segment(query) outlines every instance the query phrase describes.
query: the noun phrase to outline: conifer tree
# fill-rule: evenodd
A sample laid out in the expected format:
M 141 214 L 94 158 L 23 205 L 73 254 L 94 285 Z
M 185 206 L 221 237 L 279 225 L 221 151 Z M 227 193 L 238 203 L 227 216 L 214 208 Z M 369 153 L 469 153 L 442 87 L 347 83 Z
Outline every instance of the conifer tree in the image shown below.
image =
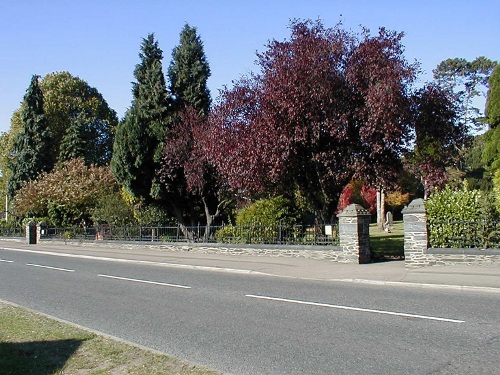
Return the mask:
M 170 93 L 173 99 L 174 110 L 181 110 L 187 105 L 196 109 L 200 115 L 207 116 L 211 101 L 210 93 L 207 87 L 207 82 L 210 75 L 210 70 L 209 65 L 205 56 L 202 40 L 197 34 L 197 29 L 186 24 L 180 34 L 180 44 L 172 51 L 172 60 L 168 70 L 168 74 L 170 81 Z
M 141 198 L 150 203 L 161 199 L 161 187 L 156 181 L 155 173 L 158 167 L 164 138 L 166 130 L 166 118 L 168 114 L 168 101 L 165 78 L 162 69 L 162 52 L 154 38 L 154 34 L 149 34 L 147 38 L 143 39 L 139 55 L 141 62 L 135 66 L 134 75 L 137 81 L 132 84 L 133 99 L 131 107 L 127 112 L 124 119 L 119 125 L 116 133 L 111 164 L 112 171 L 121 185 L 136 198 Z
M 39 86 L 38 77 L 40 76 L 34 75 L 24 97 L 22 108 L 22 127 L 16 138 L 12 152 L 12 157 L 10 164 L 11 174 L 8 183 L 8 196 L 13 197 L 23 184 L 34 179 L 42 172 L 47 172 L 53 169 L 54 163 L 51 146 L 52 146 L 52 139 L 48 130 L 48 126 L 44 111 L 44 102 L 42 92 Z

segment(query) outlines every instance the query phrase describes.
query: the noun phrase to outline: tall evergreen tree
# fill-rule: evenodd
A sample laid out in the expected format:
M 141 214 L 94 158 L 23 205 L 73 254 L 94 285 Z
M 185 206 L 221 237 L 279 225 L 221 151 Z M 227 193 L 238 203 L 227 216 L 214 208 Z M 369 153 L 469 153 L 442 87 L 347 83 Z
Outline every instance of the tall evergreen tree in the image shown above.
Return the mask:
M 12 152 L 12 159 L 10 163 L 11 174 L 8 183 L 8 196 L 13 197 L 23 184 L 36 178 L 40 173 L 52 170 L 54 164 L 54 160 L 52 154 L 52 139 L 48 130 L 48 126 L 44 111 L 44 104 L 43 95 L 38 80 L 39 76 L 34 75 L 24 97 L 22 108 L 22 127 L 16 138 Z
M 195 28 L 186 24 L 181 32 L 179 45 L 175 47 L 172 53 L 172 60 L 168 70 L 169 86 L 172 102 L 171 130 L 166 134 L 163 152 L 163 159 L 158 175 L 164 189 L 166 201 L 171 212 L 181 224 L 186 223 L 190 220 L 192 225 L 204 221 L 207 225 L 207 234 L 214 218 L 220 214 L 224 201 L 221 197 L 221 185 L 214 167 L 210 165 L 206 154 L 201 146 L 207 129 L 207 119 L 211 102 L 210 94 L 207 84 L 210 73 L 209 65 L 204 53 L 203 44 Z
M 116 133 L 111 164 L 112 171 L 121 185 L 125 187 L 127 191 L 137 198 L 141 198 L 150 203 L 161 199 L 161 189 L 156 180 L 156 174 L 161 156 L 161 152 L 166 130 L 166 120 L 169 109 L 165 78 L 162 69 L 162 52 L 154 38 L 154 34 L 149 34 L 147 38 L 143 39 L 139 55 L 141 62 L 135 66 L 134 75 L 137 81 L 132 84 L 133 99 L 131 107 L 127 112 L 124 119 L 119 125 Z
M 181 110 L 187 105 L 196 109 L 200 115 L 207 116 L 211 102 L 210 93 L 207 87 L 207 82 L 210 75 L 210 69 L 204 52 L 203 43 L 197 33 L 197 29 L 186 24 L 180 34 L 180 44 L 172 51 L 172 60 L 168 70 L 168 74 L 170 81 L 169 91 L 172 97 L 175 110 Z

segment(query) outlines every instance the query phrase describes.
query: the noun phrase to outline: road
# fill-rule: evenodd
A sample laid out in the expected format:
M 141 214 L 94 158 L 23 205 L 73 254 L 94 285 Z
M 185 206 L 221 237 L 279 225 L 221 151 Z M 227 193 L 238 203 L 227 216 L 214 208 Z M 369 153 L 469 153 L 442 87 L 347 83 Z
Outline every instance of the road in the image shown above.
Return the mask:
M 68 321 L 164 352 L 170 355 L 235 375 L 270 374 L 497 374 L 500 363 L 500 297 L 495 294 L 379 286 L 294 279 L 156 265 L 152 263 L 136 263 L 58 256 L 16 250 L 16 246 L 0 247 L 0 298 Z

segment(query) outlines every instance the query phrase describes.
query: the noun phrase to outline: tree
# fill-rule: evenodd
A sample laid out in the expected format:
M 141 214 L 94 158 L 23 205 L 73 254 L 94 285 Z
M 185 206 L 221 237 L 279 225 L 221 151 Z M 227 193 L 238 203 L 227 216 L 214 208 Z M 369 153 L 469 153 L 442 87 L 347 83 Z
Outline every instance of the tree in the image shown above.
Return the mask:
M 24 97 L 24 100 L 21 114 L 22 122 L 22 126 L 13 146 L 10 166 L 11 174 L 8 181 L 8 195 L 12 198 L 23 185 L 25 183 L 34 179 L 42 172 L 50 171 L 54 167 L 54 162 L 51 151 L 52 140 L 48 130 L 48 125 L 44 110 L 44 98 L 38 82 L 39 77 L 34 75 Z
M 50 130 L 54 140 L 53 151 L 59 161 L 68 160 L 69 157 L 82 157 L 87 164 L 106 165 L 110 162 L 115 129 L 118 122 L 116 112 L 110 108 L 105 100 L 96 88 L 92 87 L 85 81 L 64 71 L 47 74 L 40 83 L 44 97 L 45 110 Z
M 405 148 L 409 110 L 408 89 L 416 74 L 416 66 L 408 64 L 403 57 L 401 41 L 403 35 L 380 29 L 378 35 L 372 37 L 366 29 L 362 35 L 353 34 L 339 28 L 325 29 L 319 21 L 296 21 L 291 24 L 291 38 L 284 42 L 273 41 L 269 43 L 265 52 L 257 56 L 261 72 L 242 79 L 230 90 L 225 90 L 211 117 L 212 147 L 210 154 L 218 168 L 233 189 L 248 196 L 284 192 L 296 189 L 311 203 L 320 219 L 326 222 L 331 221 L 342 189 L 352 178 L 361 177 L 372 186 L 389 186 L 395 180 L 401 153 Z
M 137 81 L 133 83 L 133 98 L 131 107 L 127 112 L 124 119 L 117 128 L 111 163 L 112 170 L 118 181 L 130 194 L 149 203 L 161 200 L 161 189 L 156 177 L 156 173 L 161 158 L 163 142 L 166 132 L 166 121 L 168 114 L 168 101 L 164 75 L 162 69 L 162 52 L 154 38 L 154 34 L 150 34 L 141 43 L 140 63 L 135 66 L 134 75 Z
M 209 90 L 207 86 L 207 81 L 210 75 L 210 68 L 204 52 L 202 40 L 197 34 L 197 29 L 186 24 L 180 34 L 180 44 L 172 51 L 172 60 L 168 70 L 168 74 L 170 82 L 169 89 L 173 103 L 174 111 L 179 111 L 188 105 L 196 109 L 200 114 L 204 116 L 208 115 L 211 101 Z
M 413 111 L 414 115 L 413 124 L 415 135 L 415 143 L 413 152 L 407 159 L 413 166 L 413 172 L 420 177 L 426 196 L 436 187 L 444 187 L 447 181 L 447 167 L 456 165 L 462 148 L 468 140 L 468 132 L 464 123 L 456 121 L 457 113 L 454 101 L 450 96 L 449 92 L 434 84 L 429 84 L 416 92 L 413 98 Z
M 500 124 L 500 65 L 497 65 L 493 71 L 489 79 L 489 89 L 488 93 L 485 113 L 486 117 L 486 121 L 489 125 L 491 129 L 498 127 Z
M 79 225 L 83 222 L 89 224 L 93 209 L 106 197 L 112 196 L 118 191 L 119 187 L 111 172 L 109 167 L 86 166 L 83 159 L 75 159 L 60 164 L 51 172 L 44 172 L 35 180 L 28 182 L 17 194 L 13 203 L 15 213 L 19 216 L 27 216 L 48 217 L 52 224 L 59 226 L 66 226 Z
M 221 214 L 221 208 L 226 202 L 222 197 L 223 189 L 215 169 L 210 163 L 204 148 L 205 136 L 208 128 L 207 117 L 210 107 L 210 95 L 207 84 L 210 73 L 209 65 L 205 56 L 201 39 L 197 34 L 195 28 L 185 25 L 180 35 L 180 44 L 173 50 L 171 63 L 168 71 L 173 107 L 171 119 L 172 125 L 165 138 L 162 163 L 158 175 L 165 191 L 165 201 L 173 214 L 181 225 L 190 221 L 192 225 L 202 220 L 206 223 L 206 235 L 210 233 L 210 227 L 214 219 Z
M 497 63 L 482 56 L 470 62 L 463 58 L 455 58 L 442 61 L 433 71 L 434 77 L 439 85 L 451 92 L 460 115 L 457 120 L 461 121 L 469 128 L 478 128 L 480 125 L 480 110 L 473 105 L 473 99 L 481 94 L 481 87 L 487 87 L 489 76 Z

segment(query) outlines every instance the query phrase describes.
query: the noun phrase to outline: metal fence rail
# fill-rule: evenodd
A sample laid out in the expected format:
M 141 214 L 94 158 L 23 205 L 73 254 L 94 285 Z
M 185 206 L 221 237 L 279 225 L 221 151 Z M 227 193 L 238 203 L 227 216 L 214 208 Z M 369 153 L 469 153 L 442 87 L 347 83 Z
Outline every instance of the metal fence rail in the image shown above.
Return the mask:
M 1 228 L 0 226 L 0 237 L 20 238 L 26 237 L 25 236 L 25 229 L 23 228 Z
M 429 241 L 431 247 L 438 248 L 500 248 L 500 222 L 488 221 L 465 222 L 461 221 L 443 221 L 439 222 L 428 222 Z
M 324 225 L 306 226 L 302 225 L 278 226 L 256 226 L 241 227 L 229 225 L 223 226 L 212 226 L 208 229 L 204 226 L 187 227 L 181 226 L 140 226 L 114 227 L 107 225 L 102 225 L 97 227 L 53 228 L 41 228 L 41 240 L 59 239 L 123 241 L 180 242 L 215 243 L 248 244 L 274 244 L 303 245 L 339 245 L 338 225 Z

